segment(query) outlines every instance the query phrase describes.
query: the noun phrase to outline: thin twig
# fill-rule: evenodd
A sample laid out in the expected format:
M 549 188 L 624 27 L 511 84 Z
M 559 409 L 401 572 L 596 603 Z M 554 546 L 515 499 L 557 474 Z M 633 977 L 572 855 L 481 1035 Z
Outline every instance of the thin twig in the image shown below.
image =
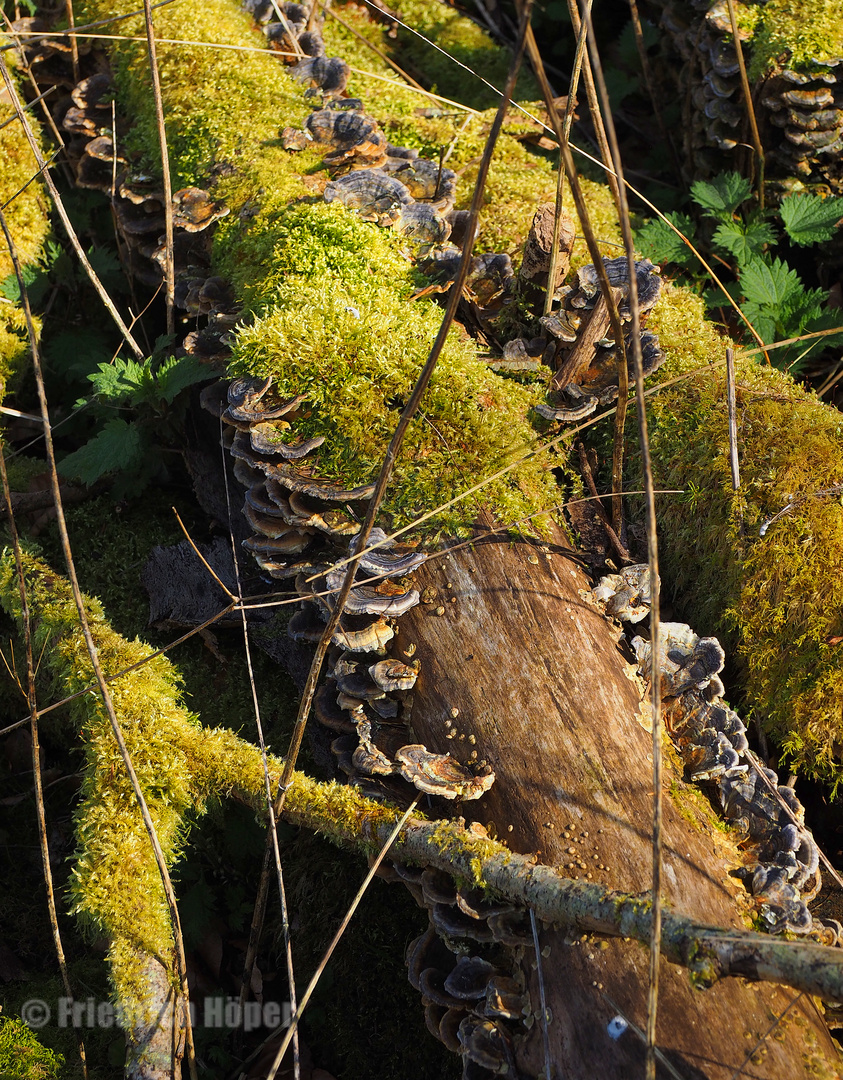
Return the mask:
M 736 13 L 733 0 L 727 0 L 733 38 L 733 43 L 739 67 L 741 83 L 751 130 L 757 165 L 757 177 L 758 201 L 761 211 L 765 206 L 765 189 L 764 185 L 765 169 L 765 160 L 756 118 L 753 101 L 745 64 Z
M 681 164 L 672 135 L 665 123 L 652 75 L 638 7 L 637 0 L 629 0 L 629 4 L 634 35 L 644 80 L 662 141 L 669 149 L 677 178 L 683 174 Z
M 119 15 L 74 27 L 74 33 L 77 37 L 82 36 L 82 32 L 123 21 L 144 14 L 143 8 Z M 70 35 L 68 31 L 50 31 L 48 32 L 32 32 L 25 35 L 35 43 L 54 37 L 59 37 L 69 39 Z M 153 10 L 163 7 L 175 2 L 177 0 L 159 0 L 159 2 L 152 5 Z M 16 48 L 17 44 L 0 45 L 0 53 Z
M 402 443 L 436 366 L 457 310 L 468 271 L 478 218 L 493 150 L 500 132 L 515 83 L 529 29 L 529 16 L 532 0 L 527 0 L 522 17 L 518 46 L 510 66 L 503 97 L 490 130 L 475 184 L 460 264 L 449 295 L 448 303 L 438 334 L 399 421 L 386 453 L 365 518 L 357 538 L 357 548 L 362 551 L 365 547 Z M 353 583 L 356 565 L 349 565 L 331 615 L 317 647 L 302 697 L 275 804 L 276 817 L 281 813 L 298 754 L 323 661 Z
M 384 62 L 393 69 L 412 86 L 424 92 L 425 88 L 372 42 L 337 14 L 331 7 L 321 4 L 322 10 L 362 42 Z
M 593 52 L 586 55 L 583 71 L 583 77 L 590 114 L 600 152 L 606 172 L 608 183 L 616 202 L 619 198 L 618 187 L 620 178 L 612 172 L 612 159 L 607 134 L 610 108 L 604 100 L 602 113 L 595 86 L 595 78 Z M 581 28 L 581 20 L 577 5 L 577 0 L 567 0 L 569 13 L 574 31 L 578 35 Z M 590 22 L 591 8 L 589 4 L 586 23 Z M 607 114 L 604 121 L 603 111 Z
M 291 43 L 295 55 L 300 60 L 305 56 L 304 52 L 296 37 L 284 12 L 277 0 L 271 0 L 271 5 L 275 13 L 285 30 L 287 37 Z
M 71 46 L 71 54 L 74 84 L 78 84 L 80 80 L 79 58 L 77 38 L 74 32 L 75 22 L 73 8 L 73 0 L 65 0 L 65 11 L 68 22 L 69 34 Z
M 297 1031 L 300 1019 L 326 967 L 363 897 L 369 885 L 398 835 L 416 807 L 418 800 L 418 795 L 399 820 L 375 859 L 366 877 L 358 890 L 316 970 L 303 996 L 300 1004 L 292 1017 L 288 1030 L 277 1052 L 272 1065 L 267 1074 L 266 1080 L 273 1080 L 291 1040 Z M 275 1036 L 275 1031 L 269 1037 Z
M 586 6 L 583 17 L 588 24 L 589 51 L 603 106 L 613 165 L 619 181 L 620 222 L 627 253 L 629 281 L 629 305 L 632 321 L 632 337 L 640 450 L 644 474 L 648 559 L 652 600 L 650 619 L 650 633 L 652 653 L 652 746 L 653 768 L 652 920 L 647 1010 L 646 1080 L 655 1080 L 656 1064 L 656 1023 L 657 1019 L 662 910 L 661 890 L 662 836 L 662 743 L 661 692 L 659 662 L 659 604 L 660 590 L 654 488 L 650 455 L 644 392 L 644 381 L 634 244 L 623 177 L 623 167 L 590 12 Z
M 567 102 L 563 119 L 557 177 L 555 200 L 553 234 L 548 274 L 548 282 L 543 311 L 543 315 L 548 315 L 551 311 L 556 289 L 556 281 L 563 212 L 563 203 L 565 172 L 561 144 L 568 145 L 574 116 L 576 101 L 586 44 L 585 24 L 582 24 L 578 35 L 575 55 Z M 594 0 L 588 0 L 590 5 Z
M 553 1080 L 553 1076 L 550 1051 L 548 1024 L 548 1015 L 545 985 L 542 966 L 542 957 L 539 940 L 537 922 L 535 912 L 531 907 L 530 912 L 531 929 L 536 963 L 537 978 L 539 987 L 542 1026 L 543 1048 L 545 1065 L 544 1072 L 544 1080 Z
M 44 180 L 76 254 L 103 303 L 113 318 L 124 339 L 139 360 L 144 360 L 144 354 L 135 341 L 90 263 L 66 212 L 61 197 L 49 172 L 10 75 L 4 58 L 0 55 L 0 70 L 10 99 L 18 114 L 37 164 L 43 172 Z
M 53 85 L 29 102 L 25 104 L 24 108 L 29 109 L 42 101 L 50 94 L 56 91 L 57 87 Z M 14 123 L 19 122 L 17 114 L 0 123 L 0 130 Z
M 187 541 L 197 556 L 213 579 L 225 593 L 233 605 L 239 602 L 238 597 L 227 587 L 202 554 L 192 539 L 179 514 L 175 507 L 171 507 L 178 523 Z M 242 595 L 241 595 L 239 601 L 242 605 Z
M 272 785 L 252 662 L 247 619 L 244 604 L 237 546 L 234 533 L 231 495 L 222 437 L 223 421 L 219 419 L 221 460 L 233 564 L 244 639 L 244 647 L 260 749 L 265 788 L 268 829 L 261 876 L 255 903 L 241 986 L 240 998 L 241 1010 L 245 1002 L 247 993 L 251 986 L 251 979 L 264 920 L 269 880 L 270 858 L 274 858 L 279 893 L 291 1009 L 296 1011 L 296 990 L 288 911 L 277 831 L 277 816 L 274 811 Z M 295 1080 L 300 1080 L 300 1058 L 298 1032 L 296 1032 L 293 1049 Z
M 590 220 L 588 209 L 570 149 L 569 141 L 565 136 L 539 50 L 531 30 L 528 45 L 531 59 L 545 99 L 545 104 L 557 139 L 582 230 L 607 306 L 618 357 L 619 390 L 615 426 L 615 448 L 613 454 L 613 469 L 612 524 L 617 535 L 621 538 L 623 514 L 621 494 L 622 490 L 622 453 L 628 392 L 628 375 L 624 333 L 614 292 L 609 282 L 606 270 Z
M 151 5 L 151 0 L 144 0 L 144 14 L 154 102 L 163 176 L 165 227 L 165 277 L 166 289 L 165 293 L 167 334 L 171 336 L 175 334 L 174 297 L 175 279 L 173 206 L 171 178 L 160 77 L 157 59 L 154 28 Z M 116 142 L 112 148 L 116 158 Z
M 737 491 L 740 487 L 740 480 L 737 436 L 734 352 L 732 348 L 726 348 L 726 382 L 730 462 L 732 485 L 733 490 Z
M 175 894 L 152 818 L 128 751 L 109 690 L 99 662 L 98 651 L 91 632 L 77 575 L 64 513 L 53 444 L 49 413 L 38 344 L 26 287 L 16 249 L 4 215 L 0 211 L 0 225 L 5 236 L 17 279 L 26 322 L 44 431 L 45 448 L 54 500 L 57 526 L 82 633 L 106 712 L 144 821 L 161 878 L 171 918 L 181 991 L 183 1019 L 191 1080 L 198 1080 L 190 1015 L 186 964 L 182 934 Z M 13 89 L 4 60 L 0 56 L 0 69 L 12 95 Z
M 30 712 L 34 788 L 39 838 L 50 925 L 59 968 L 66 996 L 71 1001 L 74 997 L 70 982 L 57 915 L 45 814 L 44 795 L 38 727 L 38 715 L 35 680 L 35 667 L 32 648 L 32 629 L 18 533 L 16 525 L 2 441 L 0 441 L 0 475 L 5 503 L 7 508 L 20 598 L 27 674 L 27 688 L 25 694 Z M 87 1080 L 88 1074 L 84 1040 L 80 1031 L 77 1036 L 83 1078 Z

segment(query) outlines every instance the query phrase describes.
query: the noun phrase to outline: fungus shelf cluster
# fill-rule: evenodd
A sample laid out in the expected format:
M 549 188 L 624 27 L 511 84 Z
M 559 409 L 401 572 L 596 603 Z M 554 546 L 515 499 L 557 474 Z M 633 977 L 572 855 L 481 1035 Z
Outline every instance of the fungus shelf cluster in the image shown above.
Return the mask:
M 522 964 L 525 949 L 533 949 L 528 913 L 509 904 L 489 899 L 481 890 L 458 887 L 447 873 L 431 868 L 419 869 L 397 862 L 389 872 L 391 879 L 403 881 L 421 907 L 427 910 L 430 922 L 427 930 L 407 945 L 406 960 L 410 984 L 423 995 L 426 1027 L 452 1052 L 463 1055 L 465 1079 L 477 1080 L 514 1071 L 514 1039 L 519 1029 L 534 1022 Z
M 778 183 L 787 188 L 809 183 L 827 185 L 836 191 L 840 185 L 839 155 L 843 145 L 843 97 L 840 80 L 841 56 L 789 56 L 782 42 L 776 52 L 774 69 L 754 73 L 765 78 L 755 101 L 764 130 L 762 135 L 765 157 Z M 728 7 L 724 0 L 676 4 L 673 0 L 656 0 L 661 22 L 683 62 L 678 78 L 678 88 L 692 108 L 685 106 L 689 123 L 683 124 L 686 160 L 692 164 L 697 174 L 721 170 L 745 139 L 746 111 Z M 745 12 L 756 21 L 751 29 L 744 18 L 739 25 L 739 37 L 751 58 L 761 36 L 771 42 L 778 36 L 775 28 L 765 25 L 776 17 L 757 5 Z M 841 48 L 830 33 L 823 44 L 826 49 Z M 800 17 L 808 24 L 812 17 L 807 11 Z M 814 35 L 822 36 L 818 18 Z
M 302 601 L 287 630 L 297 642 L 319 642 L 346 572 L 344 560 L 353 555 L 360 582 L 352 587 L 332 639 L 328 678 L 315 699 L 315 717 L 334 736 L 331 745 L 339 770 L 368 795 L 408 801 L 397 780 L 407 781 L 419 791 L 448 798 L 477 799 L 493 784 L 494 774 L 488 766 L 476 775 L 448 755 L 435 754 L 413 741 L 411 728 L 412 690 L 419 673 L 419 662 L 405 663 L 414 649 L 405 647 L 403 656 L 384 657 L 395 636 L 394 622 L 421 601 L 411 576 L 428 558 L 424 553 L 408 550 L 399 554 L 381 529 L 372 530 L 369 543 L 378 546 L 359 553 L 355 542 L 361 512 L 374 489 L 373 483 L 348 489 L 320 475 L 313 454 L 324 442 L 324 437 L 297 437 L 292 424 L 308 411 L 303 395 L 281 401 L 274 391 L 271 378 L 242 378 L 208 387 L 202 397 L 204 407 L 219 417 L 224 426 L 223 442 L 234 459 L 234 477 L 245 488 L 244 514 L 254 534 L 243 542 L 269 580 L 292 581 Z
M 812 835 L 804 824 L 804 809 L 791 786 L 779 784 L 777 774 L 750 757 L 744 722 L 723 700 L 725 690 L 719 675 L 726 658 L 716 637 L 698 637 L 687 624 L 666 622 L 660 626 L 658 663 L 666 727 L 694 781 L 713 780 L 724 815 L 735 825 L 756 862 L 742 875 L 771 931 L 788 931 L 815 936 L 824 944 L 843 944 L 843 927 L 834 920 L 815 920 L 806 905 L 820 892 L 819 851 Z M 639 563 L 602 578 L 590 594 L 606 615 L 632 624 L 643 620 L 650 612 L 649 568 Z M 651 679 L 652 645 L 644 636 L 634 636 L 631 642 L 640 676 Z

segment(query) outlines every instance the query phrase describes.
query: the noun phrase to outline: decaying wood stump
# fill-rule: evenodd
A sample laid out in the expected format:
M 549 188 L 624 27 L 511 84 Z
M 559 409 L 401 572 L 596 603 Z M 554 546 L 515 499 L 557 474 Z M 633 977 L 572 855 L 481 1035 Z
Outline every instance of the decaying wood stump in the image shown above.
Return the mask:
M 419 582 L 438 591 L 433 603 L 421 605 L 402 620 L 397 653 L 414 642 L 424 675 L 417 684 L 413 720 L 418 737 L 430 748 L 468 758 L 470 744 L 496 769 L 497 782 L 479 803 L 463 804 L 462 813 L 494 828 L 518 852 L 536 852 L 540 861 L 632 893 L 649 889 L 651 871 L 651 736 L 647 729 L 649 707 L 618 644 L 616 628 L 579 595 L 590 584 L 559 535 L 555 546 L 514 543 L 497 535 L 421 568 Z M 814 1061 L 836 1076 L 837 1052 L 815 1004 L 802 995 L 758 1053 L 764 1066 L 758 1073 L 748 1059 L 773 1022 L 798 996 L 785 988 L 726 979 L 707 991 L 694 990 L 687 972 L 662 961 L 658 1045 L 683 1077 L 728 1078 L 745 1065 L 749 1075 L 789 1078 L 808 1074 Z M 631 1030 L 615 1041 L 607 1034 L 607 1024 L 618 1011 L 642 1029 L 646 1024 L 648 954 L 639 943 L 614 939 L 594 942 L 546 928 L 541 933 L 551 1055 L 557 1075 L 572 1078 L 643 1076 L 644 1046 Z M 736 900 L 746 894 L 728 872 L 742 861 L 735 845 L 717 828 L 714 812 L 686 789 L 676 765 L 667 767 L 664 793 L 664 897 L 673 909 L 713 925 L 741 927 Z M 526 1075 L 539 1075 L 544 1067 L 541 1024 L 537 1021 L 516 1059 Z M 539 985 L 529 949 L 523 959 L 534 1010 L 538 1011 Z

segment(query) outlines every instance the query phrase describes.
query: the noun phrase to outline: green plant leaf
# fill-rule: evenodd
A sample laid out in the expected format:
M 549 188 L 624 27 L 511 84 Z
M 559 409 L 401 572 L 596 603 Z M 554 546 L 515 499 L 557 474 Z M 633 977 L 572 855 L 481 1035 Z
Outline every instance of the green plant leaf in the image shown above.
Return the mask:
M 773 313 L 798 293 L 805 291 L 797 273 L 779 259 L 767 260 L 754 255 L 741 267 L 740 280 L 741 288 L 746 301 L 762 308 L 771 307 Z
M 56 332 L 44 342 L 43 349 L 45 357 L 54 371 L 69 381 L 87 379 L 96 367 L 109 366 L 108 361 L 114 350 L 111 344 L 111 340 L 101 326 L 89 325 L 76 327 L 66 327 Z
M 20 268 L 29 301 L 33 308 L 39 307 L 49 287 L 50 283 L 47 273 L 39 263 L 30 263 Z M 17 306 L 20 302 L 21 296 L 17 276 L 14 272 L 0 282 L 0 295 Z
M 787 195 L 782 201 L 780 211 L 785 230 L 793 242 L 804 246 L 829 240 L 834 234 L 838 224 L 843 216 L 843 197 L 829 197 L 824 199 L 817 195 L 807 193 Z
M 719 174 L 710 181 L 697 181 L 691 187 L 691 195 L 695 202 L 709 215 L 724 221 L 729 220 L 737 208 L 750 197 L 752 189 L 749 181 L 736 172 L 726 172 Z
M 775 240 L 775 234 L 771 226 L 765 222 L 745 223 L 729 219 L 718 225 L 712 237 L 712 243 L 734 256 L 740 266 L 763 251 L 764 246 Z
M 635 244 L 643 255 L 660 264 L 671 263 L 689 269 L 695 269 L 700 265 L 697 258 L 678 235 L 670 227 L 666 222 L 660 219 L 652 219 L 635 232 Z M 672 211 L 665 216 L 686 236 L 693 237 L 694 223 L 688 215 Z
M 101 431 L 83 446 L 63 459 L 58 465 L 58 471 L 64 475 L 80 480 L 89 486 L 106 474 L 117 471 L 139 469 L 143 465 L 146 447 L 141 429 L 137 423 L 115 418 L 107 422 Z
M 216 377 L 216 373 L 203 364 L 193 356 L 185 356 L 180 358 L 170 357 L 162 363 L 156 372 L 154 378 L 158 396 L 169 405 L 181 391 L 194 384 L 211 379 Z

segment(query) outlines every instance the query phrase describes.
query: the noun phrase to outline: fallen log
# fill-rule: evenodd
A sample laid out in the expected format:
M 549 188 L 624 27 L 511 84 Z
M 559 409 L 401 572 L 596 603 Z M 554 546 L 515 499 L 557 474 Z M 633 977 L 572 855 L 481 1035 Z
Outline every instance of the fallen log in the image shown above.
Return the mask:
M 649 800 L 648 737 L 639 721 L 641 698 L 617 650 L 614 630 L 578 596 L 586 581 L 556 553 L 499 542 L 454 555 L 429 573 L 448 601 L 413 613 L 398 642 L 412 634 L 425 670 L 417 692 L 415 725 L 431 749 L 445 749 L 444 719 L 460 720 L 458 734 L 473 738 L 495 767 L 499 779 L 483 806 L 512 845 L 558 865 L 600 836 L 598 851 L 587 845 L 590 861 L 609 867 L 605 881 L 635 893 L 647 889 Z M 258 191 L 247 171 L 222 185 L 234 208 L 221 246 L 221 261 L 259 317 L 241 336 L 237 365 L 253 372 L 266 360 L 259 350 L 271 342 L 277 357 L 310 361 L 308 332 L 325 329 L 326 355 L 334 348 L 328 329 L 357 342 L 354 363 L 366 355 L 355 327 L 360 299 L 370 300 L 369 268 L 324 283 L 295 279 L 288 263 L 293 240 L 337 230 L 359 264 L 374 250 L 381 271 L 394 274 L 395 312 L 381 296 L 371 298 L 373 322 L 365 338 L 399 339 L 402 325 L 422 335 L 426 325 L 406 308 L 406 269 L 398 271 L 396 252 L 379 236 L 334 207 L 300 205 L 283 221 L 290 192 L 301 197 L 303 185 L 287 166 L 280 192 L 266 194 L 266 205 L 250 217 L 248 199 Z M 644 1053 L 630 1037 L 613 1043 L 605 1027 L 615 1008 L 595 992 L 603 990 L 639 1026 L 646 964 L 638 947 L 621 941 L 594 950 L 593 958 L 553 928 L 542 930 L 548 998 L 553 1063 L 568 1076 L 627 1075 Z M 665 1052 L 677 1056 L 685 1075 L 728 1075 L 745 1063 L 738 1046 L 755 1047 L 791 999 L 780 989 L 757 991 L 731 981 L 721 997 L 696 996 L 681 974 L 666 974 L 662 1016 Z M 701 920 L 739 928 L 725 869 L 712 859 L 713 815 L 705 809 L 671 809 L 667 799 L 667 877 L 669 901 Z M 791 1010 L 802 1018 L 783 1044 L 764 1043 L 771 1078 L 805 1074 L 814 1055 L 832 1073 L 836 1054 L 823 1022 L 803 994 Z M 103 868 L 95 863 L 115 823 L 101 818 L 84 835 L 87 882 L 79 901 L 91 905 Z M 495 492 L 507 509 L 546 506 L 547 489 L 531 466 L 520 478 L 526 487 Z M 574 882 L 574 910 L 581 911 L 582 898 L 599 901 L 587 930 L 609 932 L 608 913 L 627 902 Z M 254 754 L 229 757 L 224 774 L 231 789 L 263 790 Z M 540 1018 L 517 1053 L 518 1070 L 537 1075 L 543 1068 Z M 504 419 L 528 407 L 529 395 L 510 389 L 505 410 L 502 385 L 490 378 L 483 389 Z M 393 513 L 409 516 L 423 500 L 409 484 L 394 497 Z M 639 918 L 617 923 L 621 933 L 646 933 L 646 901 L 627 901 Z M 194 741 L 181 754 L 189 775 L 206 767 Z M 546 883 L 542 872 L 503 852 L 501 860 L 524 870 L 524 879 Z M 302 99 L 274 72 L 266 86 L 279 86 L 301 116 Z M 715 952 L 703 947 L 699 966 L 706 981 L 716 974 Z M 318 400 L 316 423 L 338 427 L 329 401 Z M 539 915 L 554 917 L 539 886 L 532 901 Z M 718 858 L 739 862 L 735 849 L 717 837 Z M 527 954 L 523 955 L 534 1010 L 539 994 Z M 262 70 L 257 59 L 248 70 L 257 96 Z M 257 277 L 265 252 L 273 252 L 269 277 Z M 253 172 L 265 181 L 273 169 L 268 156 Z M 350 463 L 359 471 L 369 471 L 373 452 Z M 178 824 L 167 805 L 172 853 Z M 470 360 L 455 368 L 485 379 Z M 164 927 L 157 923 L 151 942 L 167 941 Z M 680 958 L 684 946 L 667 942 L 667 953 Z M 752 959 L 735 962 L 743 973 L 753 974 Z M 424 490 L 424 499 L 438 498 L 442 484 Z M 367 401 L 361 426 L 375 423 Z M 202 796 L 180 791 L 184 807 Z M 756 974 L 768 971 L 764 958 L 753 961 Z M 150 785 L 161 786 L 153 757 Z M 293 337 L 294 322 L 300 327 L 306 346 Z M 190 85 L 213 85 L 192 73 Z M 230 749 L 237 744 L 220 733 L 219 742 Z M 107 789 L 107 769 L 94 778 Z M 113 915 L 114 897 L 100 902 Z M 168 59 L 171 72 L 182 57 Z M 350 462 L 336 458 L 338 472 Z

